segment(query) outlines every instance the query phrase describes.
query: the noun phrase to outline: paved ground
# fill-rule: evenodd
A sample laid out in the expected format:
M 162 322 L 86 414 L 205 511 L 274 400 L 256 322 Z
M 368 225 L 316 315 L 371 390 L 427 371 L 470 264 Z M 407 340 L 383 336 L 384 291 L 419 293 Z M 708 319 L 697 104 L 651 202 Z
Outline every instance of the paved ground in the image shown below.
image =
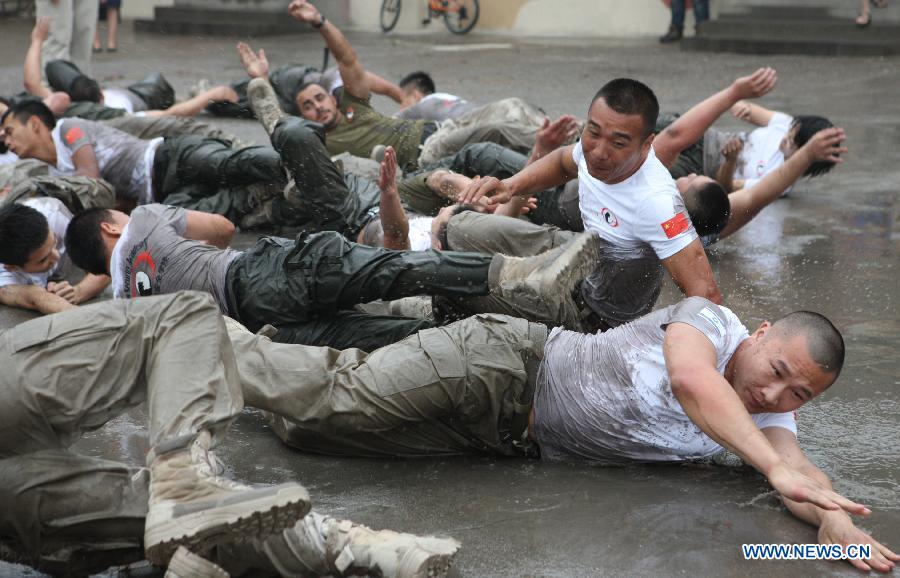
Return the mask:
M 392 79 L 414 69 L 432 70 L 440 89 L 483 102 L 517 94 L 535 102 L 551 114 L 583 114 L 592 95 L 607 79 L 625 75 L 642 79 L 656 90 L 665 111 L 683 110 L 740 74 L 762 65 L 777 66 L 782 82 L 764 104 L 791 112 L 824 114 L 848 130 L 850 153 L 833 175 L 797 186 L 795 194 L 768 209 L 750 228 L 712 250 L 711 259 L 728 305 L 752 327 L 764 319 L 798 308 L 818 309 L 836 321 L 848 339 L 848 364 L 838 385 L 800 412 L 801 444 L 843 492 L 872 506 L 875 513 L 863 525 L 888 544 L 900 549 L 900 461 L 895 450 L 900 428 L 898 392 L 900 206 L 898 148 L 900 133 L 900 59 L 768 57 L 684 53 L 650 42 L 515 39 L 473 35 L 461 40 L 440 34 L 399 37 L 361 34 L 350 36 L 367 66 Z M 746 562 L 740 558 L 740 543 L 814 542 L 816 532 L 784 513 L 761 477 L 748 472 L 698 466 L 603 468 L 477 458 L 424 461 L 377 461 L 304 456 L 283 448 L 267 431 L 260 417 L 249 410 L 236 426 L 222 455 L 238 478 L 258 483 L 297 479 L 307 484 L 318 508 L 380 527 L 452 534 L 465 544 L 457 565 L 464 576 L 708 575 L 743 576 L 855 575 L 848 565 L 822 562 Z M 149 71 L 162 70 L 181 94 L 200 77 L 224 82 L 241 76 L 232 48 L 236 39 L 169 38 L 124 34 L 120 54 L 99 56 L 94 72 L 106 84 L 136 80 Z M 81 451 L 139 462 L 147 448 L 139 426 L 141 414 L 135 411 L 79 444 Z M 29 35 L 27 24 L 0 20 L 0 94 L 20 89 L 20 65 Z M 253 45 L 265 47 L 273 64 L 291 60 L 319 65 L 322 53 L 317 35 L 255 39 Z M 230 129 L 261 142 L 262 133 L 252 122 L 229 122 Z M 20 576 L 21 567 L 0 566 L 0 576 Z M 0 311 L 0 322 L 7 325 L 23 317 Z M 670 285 L 659 304 L 673 303 L 677 295 Z

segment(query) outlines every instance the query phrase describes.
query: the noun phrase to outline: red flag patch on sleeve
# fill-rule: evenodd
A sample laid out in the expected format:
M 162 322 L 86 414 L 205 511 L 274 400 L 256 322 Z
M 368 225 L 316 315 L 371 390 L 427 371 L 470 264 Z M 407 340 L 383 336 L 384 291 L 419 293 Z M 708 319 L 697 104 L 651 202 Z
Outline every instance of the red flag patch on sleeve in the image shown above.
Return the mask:
M 672 218 L 662 223 L 661 226 L 667 238 L 671 239 L 687 230 L 691 224 L 684 212 L 680 212 Z
M 70 145 L 74 144 L 75 142 L 84 137 L 84 133 L 82 129 L 76 126 L 70 129 L 65 133 L 64 137 L 66 142 Z

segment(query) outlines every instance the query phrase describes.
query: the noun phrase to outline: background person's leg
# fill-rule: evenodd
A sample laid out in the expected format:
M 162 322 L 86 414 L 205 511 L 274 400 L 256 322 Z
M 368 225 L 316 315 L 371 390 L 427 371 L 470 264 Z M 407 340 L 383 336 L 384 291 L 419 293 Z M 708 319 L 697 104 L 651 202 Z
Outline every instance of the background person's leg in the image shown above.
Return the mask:
M 50 29 L 48 39 L 43 43 L 41 55 L 41 62 L 46 63 L 56 59 L 71 60 L 71 48 L 73 25 L 73 0 L 58 0 L 54 2 L 50 0 L 35 0 L 36 18 L 50 17 Z
M 337 350 L 352 349 L 360 349 L 364 351 L 372 351 L 397 342 L 424 329 L 432 328 L 433 323 L 424 319 L 406 318 L 387 315 L 376 315 L 355 311 L 341 311 L 322 318 L 303 323 L 278 325 L 278 332 L 273 338 L 275 342 L 329 347 Z
M 95 0 L 70 0 L 73 4 L 71 45 L 70 50 L 71 60 L 89 75 L 91 71 L 91 61 L 93 50 L 93 40 L 97 24 L 99 7 L 99 2 Z

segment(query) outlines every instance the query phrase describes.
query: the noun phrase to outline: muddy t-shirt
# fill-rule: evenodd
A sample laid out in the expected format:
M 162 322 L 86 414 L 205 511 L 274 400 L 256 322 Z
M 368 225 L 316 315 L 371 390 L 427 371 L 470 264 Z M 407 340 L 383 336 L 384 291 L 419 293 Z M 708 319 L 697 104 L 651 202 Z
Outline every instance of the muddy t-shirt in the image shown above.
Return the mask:
M 326 145 L 330 154 L 335 155 L 346 152 L 358 157 L 369 158 L 373 148 L 377 145 L 393 146 L 397 154 L 398 163 L 401 169 L 417 166 L 419 150 L 426 121 L 397 119 L 385 116 L 373 109 L 368 100 L 363 100 L 351 95 L 345 88 L 340 91 L 338 100 L 343 116 L 335 127 L 326 134 Z
M 422 98 L 419 102 L 400 111 L 396 114 L 396 118 L 409 119 L 421 119 L 441 122 L 448 119 L 455 119 L 478 108 L 477 104 L 467 101 L 457 96 L 446 93 L 433 93 Z
M 74 175 L 76 170 L 73 160 L 75 153 L 84 146 L 91 146 L 98 165 L 101 177 L 114 186 L 118 198 L 130 200 L 138 204 L 146 204 L 152 200 L 152 168 L 156 150 L 163 139 L 142 140 L 101 123 L 74 118 L 65 118 L 58 121 L 52 133 L 57 155 L 57 165 L 51 170 L 51 174 L 67 176 Z
M 186 229 L 187 213 L 184 209 L 158 204 L 152 204 L 136 208 L 131 214 L 130 219 L 114 249 L 111 261 L 111 272 L 114 297 L 123 298 L 165 294 L 185 290 L 204 291 L 213 295 L 222 311 L 227 314 L 226 277 L 229 266 L 242 253 L 229 249 L 223 250 L 182 236 Z
M 748 331 L 732 311 L 700 297 L 692 297 L 604 333 L 591 335 L 556 329 L 549 336 L 539 374 L 534 406 L 535 418 L 533 433 L 540 446 L 543 457 L 553 460 L 580 459 L 602 463 L 630 461 L 674 461 L 707 458 L 724 449 L 705 434 L 687 415 L 672 391 L 663 354 L 663 344 L 666 326 L 676 322 L 685 323 L 699 330 L 715 347 L 717 371 L 721 374 L 740 343 L 748 337 Z M 758 428 L 783 427 L 797 434 L 793 412 L 751 414 Z

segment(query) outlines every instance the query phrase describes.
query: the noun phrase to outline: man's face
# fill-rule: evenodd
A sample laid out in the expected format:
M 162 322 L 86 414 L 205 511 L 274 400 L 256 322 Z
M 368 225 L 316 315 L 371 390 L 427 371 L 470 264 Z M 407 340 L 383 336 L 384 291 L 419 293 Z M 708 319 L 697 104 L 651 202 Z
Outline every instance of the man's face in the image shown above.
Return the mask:
M 797 150 L 795 139 L 800 127 L 797 125 L 794 125 L 783 138 L 780 144 L 779 149 L 782 153 L 785 159 L 790 158 Z
M 338 108 L 336 99 L 322 87 L 317 85 L 311 85 L 296 95 L 296 104 L 302 117 L 308 120 L 322 124 L 328 130 L 334 127 L 338 121 L 341 113 Z
M 23 123 L 9 114 L 4 122 L 2 128 L 5 138 L 6 145 L 9 150 L 21 158 L 31 158 L 39 148 L 43 141 L 51 137 L 48 130 L 40 130 L 43 125 L 36 116 Z
M 734 372 L 731 379 L 733 388 L 750 414 L 770 412 L 775 413 L 793 411 L 828 388 L 834 379 L 834 374 L 823 371 L 810 356 L 805 336 L 801 334 L 790 336 L 773 333 L 771 324 L 765 323 L 750 337 L 750 345 L 737 353 L 740 357 L 735 360 Z
M 694 173 L 689 174 L 689 175 L 676 179 L 676 186 L 679 192 L 683 196 L 692 187 L 701 187 L 715 180 L 703 175 L 698 175 Z
M 52 231 L 48 231 L 47 237 L 44 243 L 30 254 L 28 259 L 23 265 L 16 267 L 26 273 L 43 273 L 49 271 L 58 263 L 60 256 L 56 246 L 56 238 Z
M 581 144 L 589 173 L 595 178 L 607 184 L 615 184 L 623 181 L 632 175 L 641 166 L 649 151 L 654 134 L 644 138 L 644 121 L 641 115 L 627 115 L 616 112 L 608 106 L 603 98 L 597 98 L 592 105 L 588 114 L 588 119 L 583 132 Z

